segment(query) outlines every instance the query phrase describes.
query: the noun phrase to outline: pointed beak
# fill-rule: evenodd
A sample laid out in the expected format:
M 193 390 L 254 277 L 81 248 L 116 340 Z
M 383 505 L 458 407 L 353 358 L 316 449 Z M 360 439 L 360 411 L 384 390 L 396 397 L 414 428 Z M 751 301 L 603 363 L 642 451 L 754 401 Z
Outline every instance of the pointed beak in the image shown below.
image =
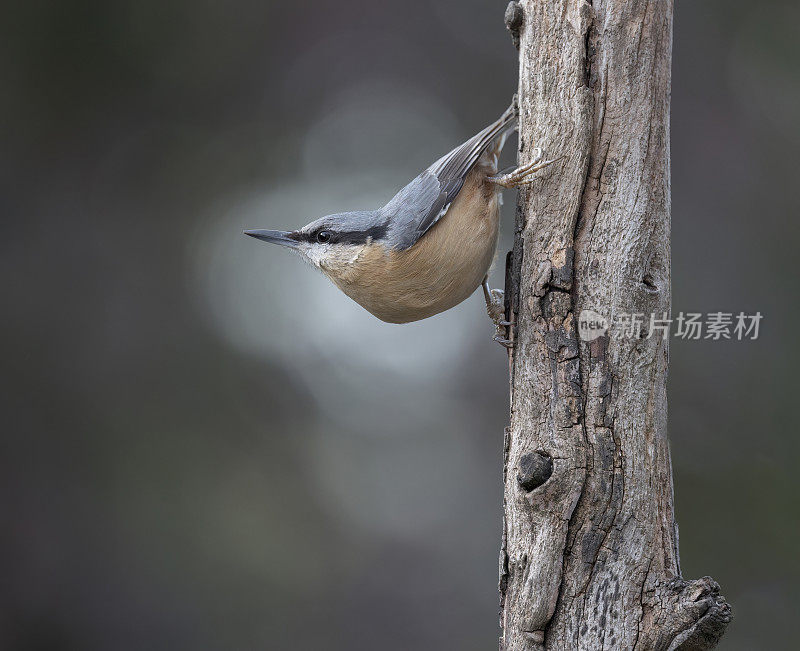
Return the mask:
M 286 231 L 266 230 L 262 230 L 246 230 L 242 232 L 247 235 L 263 241 L 280 245 L 292 248 L 296 248 L 299 244 L 296 240 L 291 238 L 291 233 Z

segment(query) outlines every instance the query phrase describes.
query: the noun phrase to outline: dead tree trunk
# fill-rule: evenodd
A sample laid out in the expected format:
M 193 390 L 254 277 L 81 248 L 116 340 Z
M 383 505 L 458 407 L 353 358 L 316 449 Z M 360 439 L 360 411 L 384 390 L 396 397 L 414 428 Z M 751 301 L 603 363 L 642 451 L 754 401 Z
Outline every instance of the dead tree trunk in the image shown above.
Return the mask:
M 511 362 L 512 405 L 505 450 L 504 531 L 500 578 L 502 650 L 705 649 L 715 646 L 730 618 L 730 610 L 711 577 L 686 582 L 680 576 L 668 441 L 666 389 L 669 340 L 658 326 L 650 336 L 651 314 L 657 327 L 670 311 L 670 238 L 669 115 L 672 26 L 672 0 L 525 0 L 510 5 L 505 18 L 520 49 L 520 163 L 530 160 L 534 147 L 542 147 L 547 157 L 563 157 L 520 194 L 514 251 L 510 254 L 507 293 L 516 323 L 515 348 Z M 591 309 L 613 325 L 579 336 L 579 319 Z M 629 326 L 623 333 L 613 326 L 624 322 Z

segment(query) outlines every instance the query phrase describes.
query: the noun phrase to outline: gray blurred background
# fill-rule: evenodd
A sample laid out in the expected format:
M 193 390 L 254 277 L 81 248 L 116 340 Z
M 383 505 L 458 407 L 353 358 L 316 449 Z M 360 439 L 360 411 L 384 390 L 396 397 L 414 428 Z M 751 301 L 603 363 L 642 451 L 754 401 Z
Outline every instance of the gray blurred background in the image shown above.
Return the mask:
M 501 529 L 501 444 L 508 399 L 505 355 L 492 341 L 480 294 L 444 315 L 405 327 L 381 324 L 288 253 L 241 236 L 242 227 L 297 227 L 324 213 L 379 205 L 425 166 L 499 115 L 516 87 L 516 55 L 503 25 L 504 0 L 425 0 L 340 2 L 32 0 L 4 3 L 0 23 L 0 136 L 3 416 L 0 456 L 0 648 L 12 650 L 481 650 L 497 648 L 497 560 Z M 683 570 L 686 577 L 713 575 L 736 612 L 721 649 L 794 649 L 798 608 L 798 436 L 791 408 L 797 397 L 798 119 L 797 2 L 678 1 L 675 24 L 672 139 L 674 311 L 762 311 L 761 337 L 755 342 L 672 341 L 670 425 Z M 514 196 L 506 195 L 503 250 L 509 246 Z

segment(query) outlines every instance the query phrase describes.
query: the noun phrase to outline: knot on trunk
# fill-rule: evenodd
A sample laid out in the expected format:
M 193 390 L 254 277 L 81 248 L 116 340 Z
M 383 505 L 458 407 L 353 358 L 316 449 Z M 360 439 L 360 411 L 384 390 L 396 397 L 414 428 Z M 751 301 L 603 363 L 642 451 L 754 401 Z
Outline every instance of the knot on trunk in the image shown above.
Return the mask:
M 522 489 L 529 492 L 542 485 L 551 477 L 553 470 L 553 461 L 551 456 L 545 452 L 541 451 L 537 451 L 532 453 L 526 453 L 520 458 L 518 466 L 519 470 L 517 477 L 517 482 Z

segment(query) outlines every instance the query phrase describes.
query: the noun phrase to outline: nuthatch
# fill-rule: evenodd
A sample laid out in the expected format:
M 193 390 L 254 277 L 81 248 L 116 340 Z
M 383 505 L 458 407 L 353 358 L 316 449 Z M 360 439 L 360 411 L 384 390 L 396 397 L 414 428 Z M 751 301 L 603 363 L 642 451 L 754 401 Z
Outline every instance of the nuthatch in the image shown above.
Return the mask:
M 323 217 L 295 231 L 255 230 L 244 231 L 247 235 L 292 249 L 321 271 L 346 294 L 379 319 L 392 323 L 407 323 L 435 315 L 460 303 L 482 285 L 489 315 L 498 327 L 497 340 L 505 345 L 511 344 L 500 335 L 500 327 L 511 325 L 504 320 L 502 290 L 489 290 L 487 275 L 497 246 L 501 187 L 512 188 L 532 182 L 531 175 L 553 161 L 542 161 L 541 151 L 537 149 L 531 162 L 505 174 L 497 175 L 497 159 L 509 132 L 516 128 L 517 110 L 514 103 L 500 118 L 434 163 L 402 189 L 383 207 L 377 210 L 340 213 Z

